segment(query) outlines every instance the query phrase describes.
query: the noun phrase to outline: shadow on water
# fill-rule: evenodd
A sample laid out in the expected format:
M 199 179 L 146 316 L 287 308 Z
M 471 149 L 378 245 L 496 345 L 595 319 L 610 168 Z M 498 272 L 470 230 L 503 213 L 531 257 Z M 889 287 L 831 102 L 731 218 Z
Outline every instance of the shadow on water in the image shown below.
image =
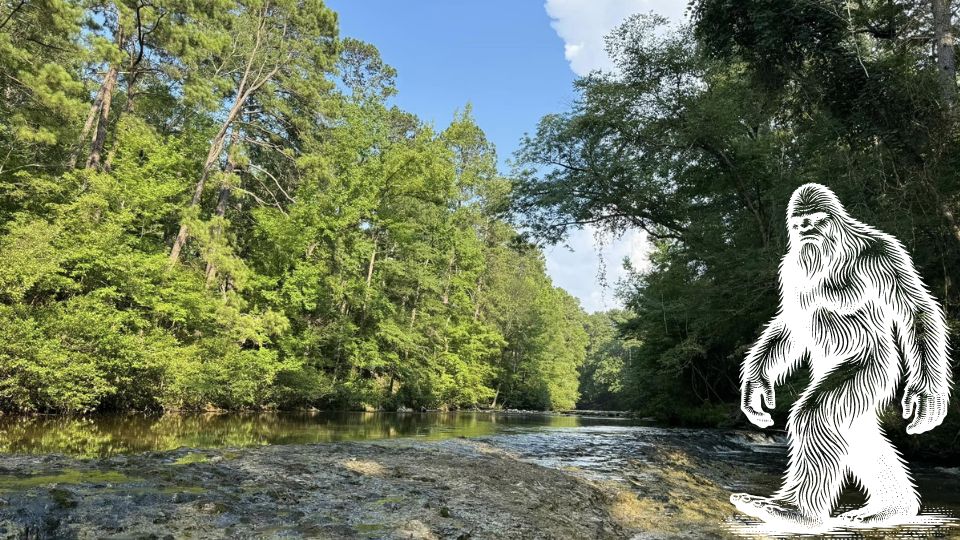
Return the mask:
M 0 453 L 34 454 L 57 453 L 87 458 L 133 453 L 170 450 L 182 447 L 199 448 L 246 447 L 276 444 L 300 444 L 412 437 L 436 440 L 457 437 L 474 437 L 492 435 L 506 431 L 551 428 L 574 428 L 584 426 L 609 424 L 628 425 L 627 420 L 534 414 L 509 414 L 486 412 L 411 413 L 367 412 L 321 412 L 275 413 L 260 413 L 137 415 L 100 415 L 79 417 L 45 416 L 0 418 Z

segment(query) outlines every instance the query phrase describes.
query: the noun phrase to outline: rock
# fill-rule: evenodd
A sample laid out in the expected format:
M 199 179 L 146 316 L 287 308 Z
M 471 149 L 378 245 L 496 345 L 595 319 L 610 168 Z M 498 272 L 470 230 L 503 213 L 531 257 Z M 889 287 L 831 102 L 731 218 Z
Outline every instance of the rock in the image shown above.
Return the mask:
M 186 503 L 195 501 L 199 499 L 200 495 L 194 493 L 184 492 L 179 492 L 173 495 L 173 502 L 178 503 Z
M 66 489 L 60 488 L 53 488 L 49 490 L 50 496 L 57 505 L 62 508 L 75 508 L 78 504 L 74 498 L 72 492 Z
M 210 514 L 219 514 L 224 512 L 224 508 L 222 504 L 217 502 L 209 501 L 204 502 L 199 502 L 196 506 L 199 511 Z
M 224 513 L 219 516 L 215 522 L 216 526 L 220 528 L 225 528 L 232 527 L 237 524 L 239 520 L 238 516 L 228 513 Z
M 21 478 L 28 473 L 43 479 L 73 469 L 81 479 L 90 471 L 107 471 L 128 478 L 105 485 L 88 482 L 38 486 L 4 491 L 0 511 L 0 538 L 24 536 L 97 538 L 102 537 L 144 538 L 154 534 L 178 538 L 269 537 L 473 539 L 574 538 L 648 539 L 725 537 L 724 518 L 732 514 L 728 490 L 717 484 L 719 476 L 729 477 L 739 492 L 760 489 L 753 479 L 776 484 L 784 464 L 764 465 L 766 459 L 786 460 L 786 454 L 759 454 L 746 450 L 727 456 L 710 451 L 719 443 L 740 447 L 723 432 L 683 430 L 632 433 L 628 431 L 578 433 L 565 431 L 536 433 L 533 440 L 516 435 L 438 441 L 403 439 L 363 443 L 335 443 L 215 450 L 187 449 L 131 455 L 124 460 L 55 458 L 47 462 L 38 457 L 0 455 L 0 467 Z M 191 452 L 210 458 L 183 466 L 172 463 Z M 574 461 L 586 455 L 607 468 Z M 960 485 L 960 477 L 939 473 L 937 482 L 953 479 Z M 562 468 L 578 462 L 576 471 Z

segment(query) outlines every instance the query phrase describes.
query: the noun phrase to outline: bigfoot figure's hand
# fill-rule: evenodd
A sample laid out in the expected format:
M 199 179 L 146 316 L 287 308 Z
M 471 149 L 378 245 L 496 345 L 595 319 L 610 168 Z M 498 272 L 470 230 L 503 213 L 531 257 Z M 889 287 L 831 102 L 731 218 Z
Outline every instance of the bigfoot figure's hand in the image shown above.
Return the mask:
M 914 419 L 906 428 L 907 434 L 920 434 L 939 426 L 946 414 L 949 403 L 949 399 L 946 394 L 940 394 L 918 389 L 909 385 L 905 390 L 902 402 L 903 418 L 908 419 L 915 413 Z
M 750 422 L 762 428 L 768 427 L 773 424 L 773 420 L 771 416 L 762 409 L 762 405 L 766 403 L 767 408 L 771 409 L 775 408 L 775 397 L 773 385 L 770 381 L 762 380 L 743 381 L 741 392 L 741 408 L 744 413 Z

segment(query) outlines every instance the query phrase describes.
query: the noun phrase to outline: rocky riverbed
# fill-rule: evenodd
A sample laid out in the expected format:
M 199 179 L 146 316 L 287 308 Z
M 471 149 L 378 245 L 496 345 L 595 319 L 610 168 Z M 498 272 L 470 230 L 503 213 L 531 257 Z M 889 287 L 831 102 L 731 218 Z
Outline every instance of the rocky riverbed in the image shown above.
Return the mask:
M 725 538 L 750 533 L 749 524 L 727 503 L 731 491 L 767 492 L 775 486 L 784 458 L 782 440 L 737 432 L 598 426 L 428 441 L 413 438 L 360 442 L 261 446 L 255 448 L 185 449 L 85 459 L 54 455 L 5 455 L 0 458 L 0 538 L 450 538 Z M 960 531 L 944 526 L 923 531 L 925 535 L 940 536 Z M 937 476 L 939 484 L 955 471 L 922 470 Z

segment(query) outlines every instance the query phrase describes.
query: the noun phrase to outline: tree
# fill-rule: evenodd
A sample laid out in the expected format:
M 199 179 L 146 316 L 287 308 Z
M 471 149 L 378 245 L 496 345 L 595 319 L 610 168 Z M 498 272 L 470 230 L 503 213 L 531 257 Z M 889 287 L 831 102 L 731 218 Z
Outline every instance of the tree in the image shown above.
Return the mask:
M 224 10 L 223 18 L 214 19 L 215 31 L 230 36 L 214 54 L 212 65 L 201 59 L 195 77 L 211 77 L 206 82 L 192 81 L 196 86 L 206 91 L 202 101 L 213 103 L 229 103 L 228 109 L 221 111 L 223 118 L 211 142 L 186 211 L 191 212 L 199 205 L 208 175 L 221 157 L 228 135 L 244 108 L 254 96 L 283 94 L 298 99 L 310 100 L 318 98 L 324 86 L 325 76 L 332 69 L 336 54 L 336 16 L 318 0 L 301 1 L 297 0 L 253 0 L 236 3 L 235 9 Z M 188 235 L 188 225 L 184 222 L 180 226 L 170 252 L 171 263 L 177 262 Z M 270 100 L 262 99 L 260 105 L 270 104 Z M 259 112 L 268 116 L 271 111 L 267 109 Z M 220 88 L 228 89 L 222 96 Z
M 829 184 L 856 216 L 902 239 L 954 322 L 958 314 L 956 228 L 951 218 L 960 195 L 956 171 L 956 118 L 945 104 L 955 81 L 938 63 L 949 63 L 950 50 L 931 57 L 930 48 L 954 30 L 941 11 L 939 33 L 926 2 L 741 2 L 701 0 L 693 4 L 694 27 L 671 33 L 656 32 L 657 17 L 635 16 L 611 34 L 607 43 L 617 71 L 590 75 L 575 82 L 578 98 L 569 111 L 546 116 L 518 153 L 517 185 L 512 197 L 515 215 L 539 241 L 559 242 L 570 228 L 588 224 L 616 233 L 632 227 L 647 230 L 654 243 L 650 270 L 631 274 L 618 293 L 634 316 L 618 325 L 624 337 L 637 340 L 623 380 L 630 406 L 672 421 L 714 424 L 735 422 L 739 362 L 777 303 L 776 268 L 785 248 L 783 217 L 791 190 L 810 180 Z
M 89 25 L 93 34 L 89 41 L 96 57 L 95 65 L 105 71 L 81 132 L 78 143 L 72 152 L 67 167 L 73 168 L 88 136 L 92 130 L 93 136 L 85 168 L 100 170 L 106 166 L 104 153 L 111 116 L 111 109 L 121 70 L 126 74 L 127 86 L 125 109 L 132 109 L 135 87 L 143 69 L 142 63 L 148 50 L 155 47 L 156 43 L 147 43 L 150 35 L 156 33 L 165 14 L 164 10 L 149 3 L 138 0 L 134 3 L 109 2 L 100 7 L 95 4 Z M 115 123 L 121 114 L 115 114 Z
M 64 153 L 76 135 L 75 119 L 80 117 L 84 101 L 84 89 L 79 71 L 85 51 L 79 46 L 84 11 L 73 2 L 56 0 L 39 2 L 25 1 L 3 2 L 0 6 L 0 70 L 4 74 L 0 81 L 0 114 L 5 120 L 0 135 L 0 144 L 4 149 L 0 162 L 0 182 L 10 183 L 12 174 L 27 171 L 45 171 L 56 163 L 47 157 Z
M 628 408 L 633 399 L 632 392 L 637 389 L 630 386 L 630 371 L 639 343 L 633 340 L 621 338 L 620 327 L 632 318 L 628 312 L 621 310 L 612 310 L 588 315 L 585 320 L 585 329 L 589 339 L 584 363 L 580 371 L 580 399 L 576 406 L 581 409 L 620 410 Z
M 0 412 L 22 412 L 319 407 L 376 408 L 407 406 L 446 408 L 489 405 L 500 386 L 509 404 L 558 408 L 573 407 L 585 342 L 579 305 L 549 283 L 540 252 L 521 241 L 502 215 L 512 184 L 497 173 L 496 153 L 467 108 L 441 131 L 388 104 L 396 73 L 371 45 L 337 35 L 335 14 L 315 0 L 196 2 L 191 0 L 91 2 L 26 1 L 0 5 L 0 112 L 0 219 Z M 502 363 L 510 350 L 522 352 L 516 366 Z M 525 260 L 521 275 L 512 261 Z

